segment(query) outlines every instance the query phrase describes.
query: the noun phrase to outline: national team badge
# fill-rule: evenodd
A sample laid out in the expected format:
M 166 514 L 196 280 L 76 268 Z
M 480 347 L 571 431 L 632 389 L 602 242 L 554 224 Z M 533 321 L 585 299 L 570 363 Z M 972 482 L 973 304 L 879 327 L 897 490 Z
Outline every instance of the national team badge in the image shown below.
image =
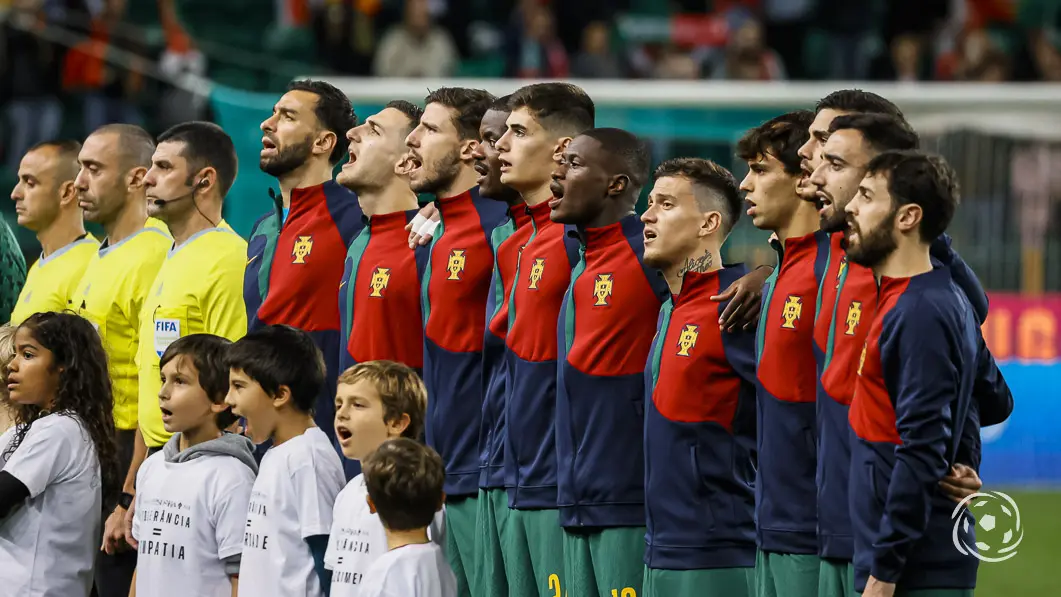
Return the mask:
M 598 274 L 595 280 L 594 287 L 594 295 L 596 299 L 594 306 L 609 306 L 608 299 L 611 297 L 613 289 L 613 274 Z
M 461 274 L 465 271 L 466 261 L 465 250 L 455 249 L 451 251 L 448 259 L 447 270 L 449 273 L 447 280 L 461 280 Z
M 846 326 L 845 335 L 853 336 L 859 324 L 861 316 L 861 301 L 852 301 L 849 307 L 845 321 Z
M 383 297 L 383 291 L 387 288 L 389 281 L 391 269 L 387 268 L 377 267 L 374 271 L 371 278 L 370 283 L 371 290 L 370 297 L 381 298 Z
M 299 236 L 293 247 L 292 255 L 293 255 L 293 264 L 305 264 L 305 259 L 311 254 L 313 246 L 313 239 L 312 235 L 307 235 L 305 236 Z
M 781 316 L 783 321 L 781 327 L 785 329 L 796 329 L 796 323 L 800 319 L 802 310 L 802 298 L 795 295 L 789 295 L 783 307 Z
M 683 328 L 681 332 L 677 343 L 679 348 L 677 356 L 690 357 L 690 351 L 695 347 L 698 337 L 698 332 L 699 326 L 694 324 L 686 324 Z
M 544 272 L 545 258 L 536 258 L 530 270 L 529 281 L 529 289 L 537 290 Z

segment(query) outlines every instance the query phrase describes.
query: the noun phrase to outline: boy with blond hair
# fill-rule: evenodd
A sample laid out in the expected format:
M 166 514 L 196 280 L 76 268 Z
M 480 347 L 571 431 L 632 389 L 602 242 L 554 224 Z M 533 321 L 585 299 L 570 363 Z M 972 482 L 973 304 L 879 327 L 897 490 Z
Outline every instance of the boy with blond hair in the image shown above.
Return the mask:
M 345 458 L 362 461 L 388 440 L 399 438 L 422 441 L 427 398 L 424 384 L 418 375 L 408 366 L 392 361 L 379 360 L 361 363 L 346 370 L 338 379 L 335 406 L 335 433 Z M 387 538 L 379 516 L 370 510 L 367 503 L 368 490 L 364 476 L 359 474 L 346 485 L 336 498 L 328 547 L 325 557 L 325 566 L 332 571 L 331 597 L 350 597 L 361 594 L 361 587 L 372 563 L 387 551 Z M 432 540 L 441 544 L 444 525 L 442 512 L 437 509 L 430 531 Z

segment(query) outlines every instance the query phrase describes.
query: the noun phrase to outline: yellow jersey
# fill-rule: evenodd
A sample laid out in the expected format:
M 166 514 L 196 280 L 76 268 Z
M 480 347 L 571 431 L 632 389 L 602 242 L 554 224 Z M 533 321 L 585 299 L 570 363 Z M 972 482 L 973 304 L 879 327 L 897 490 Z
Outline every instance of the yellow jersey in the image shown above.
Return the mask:
M 90 259 L 80 282 L 73 296 L 74 310 L 92 324 L 100 334 L 108 359 L 114 399 L 114 412 L 116 428 L 123 430 L 137 429 L 138 375 L 136 364 L 141 311 L 151 286 L 173 241 L 162 222 L 149 217 L 143 229 L 113 245 L 104 242 Z
M 164 260 L 144 303 L 140 318 L 140 341 L 137 359 L 139 375 L 139 427 L 148 448 L 163 446 L 171 435 L 164 430 L 159 405 L 158 394 L 161 388 L 159 359 L 171 343 L 183 336 L 202 333 L 217 335 L 235 341 L 247 333 L 247 319 L 243 293 L 243 280 L 246 263 L 247 242 L 223 222 L 217 227 L 198 232 L 179 246 L 171 248 Z
M 11 325 L 18 325 L 27 319 L 32 314 L 51 311 L 60 312 L 74 307 L 71 299 L 91 258 L 98 251 L 99 241 L 90 234 L 87 234 L 55 251 L 50 255 L 40 257 L 29 269 L 26 280 L 11 316 Z

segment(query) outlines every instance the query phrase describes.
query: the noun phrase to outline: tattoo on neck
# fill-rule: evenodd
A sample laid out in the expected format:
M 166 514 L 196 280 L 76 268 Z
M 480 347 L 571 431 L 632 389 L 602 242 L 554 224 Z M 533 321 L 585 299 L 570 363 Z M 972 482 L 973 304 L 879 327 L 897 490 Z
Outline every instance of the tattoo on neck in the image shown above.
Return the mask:
M 684 276 L 687 272 L 704 273 L 713 265 L 713 256 L 709 250 L 700 256 L 695 258 L 690 258 L 678 269 L 678 276 Z

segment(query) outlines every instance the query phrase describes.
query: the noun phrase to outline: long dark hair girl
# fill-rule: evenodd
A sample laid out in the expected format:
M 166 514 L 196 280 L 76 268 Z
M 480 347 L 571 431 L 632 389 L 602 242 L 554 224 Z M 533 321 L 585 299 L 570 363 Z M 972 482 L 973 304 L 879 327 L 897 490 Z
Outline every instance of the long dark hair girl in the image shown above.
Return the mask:
M 19 330 L 26 330 L 38 344 L 52 352 L 54 368 L 59 376 L 56 393 L 48 411 L 36 405 L 15 404 L 15 434 L 4 454 L 9 457 L 16 450 L 35 421 L 50 413 L 75 414 L 80 418 L 94 445 L 101 469 L 102 479 L 103 503 L 108 504 L 116 496 L 124 480 L 121 475 L 113 416 L 113 396 L 106 355 L 99 335 L 88 321 L 72 313 L 47 312 L 32 315 L 19 326 Z

